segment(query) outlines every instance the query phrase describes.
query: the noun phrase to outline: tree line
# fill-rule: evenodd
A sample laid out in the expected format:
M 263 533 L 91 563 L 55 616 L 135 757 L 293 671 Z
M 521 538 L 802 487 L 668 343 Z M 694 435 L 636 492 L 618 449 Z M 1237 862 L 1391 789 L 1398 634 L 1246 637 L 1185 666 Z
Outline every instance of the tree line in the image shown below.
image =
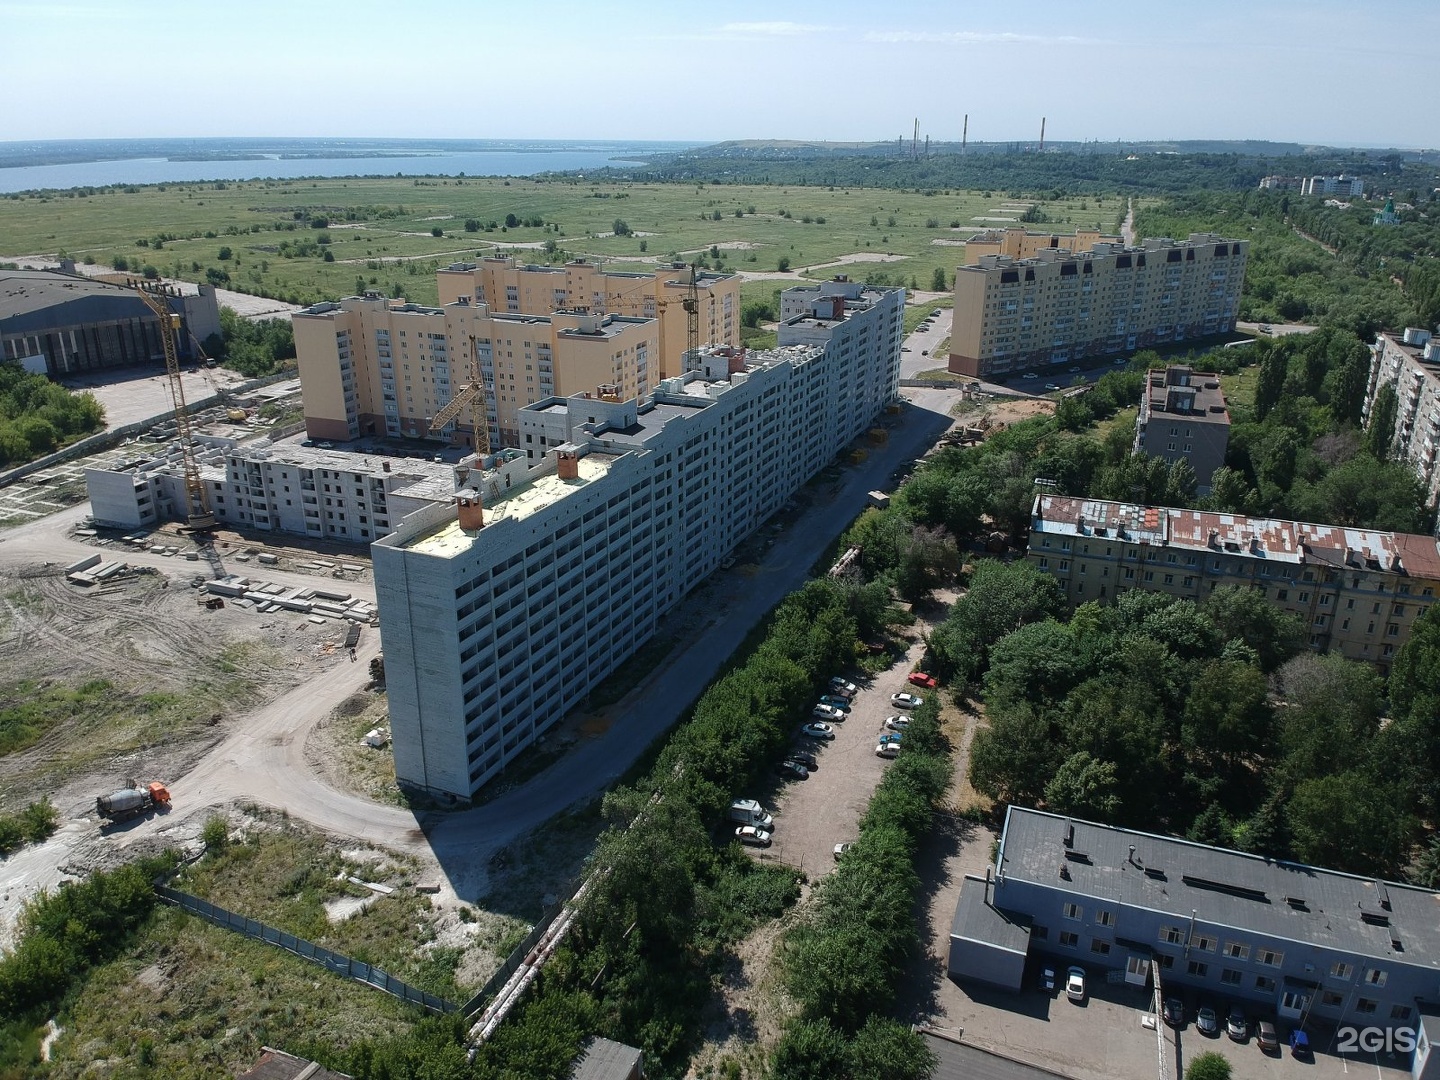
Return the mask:
M 91 392 L 74 393 L 51 381 L 46 375 L 28 373 L 16 362 L 0 362 L 0 466 L 14 466 L 51 452 L 69 442 L 102 429 L 104 425 L 104 408 Z

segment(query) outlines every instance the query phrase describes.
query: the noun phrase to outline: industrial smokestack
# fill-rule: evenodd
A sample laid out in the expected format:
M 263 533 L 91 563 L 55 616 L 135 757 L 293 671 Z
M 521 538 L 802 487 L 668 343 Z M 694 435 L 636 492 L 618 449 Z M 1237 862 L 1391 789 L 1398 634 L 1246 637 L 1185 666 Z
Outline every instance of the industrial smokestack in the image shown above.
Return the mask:
M 1039 149 L 1043 154 L 1044 147 L 1046 118 L 1042 117 L 1042 124 L 1041 128 Z
M 964 114 L 964 123 L 962 129 L 962 156 L 965 152 L 968 138 L 968 114 Z

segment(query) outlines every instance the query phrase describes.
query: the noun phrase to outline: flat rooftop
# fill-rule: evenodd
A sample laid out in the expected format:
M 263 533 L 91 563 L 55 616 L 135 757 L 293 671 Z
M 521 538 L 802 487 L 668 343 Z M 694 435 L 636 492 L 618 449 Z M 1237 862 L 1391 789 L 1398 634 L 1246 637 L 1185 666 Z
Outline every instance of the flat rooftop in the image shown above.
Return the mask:
M 607 474 L 618 456 L 593 450 L 578 459 L 579 478 L 563 481 L 553 471 L 514 487 L 495 498 L 491 493 L 489 473 L 471 479 L 471 486 L 481 492 L 487 528 L 503 520 L 524 520 L 580 489 L 598 481 Z M 400 545 L 405 549 L 432 556 L 451 558 L 468 549 L 475 541 L 475 534 L 460 529 L 457 517 Z
M 1155 507 L 1075 497 L 1042 495 L 1037 498 L 1031 526 L 1032 532 L 1071 537 L 1089 536 L 1253 558 L 1278 563 L 1306 564 L 1418 577 L 1430 580 L 1440 579 L 1440 542 L 1429 536 L 1175 508 Z
M 73 276 L 54 271 L 34 270 L 0 270 L 0 320 L 44 310 L 57 304 L 83 297 L 102 297 L 108 299 L 134 302 L 139 313 L 149 313 L 132 289 L 90 278 Z
M 1083 896 L 1172 915 L 1181 928 L 1194 916 L 1208 924 L 1411 966 L 1440 968 L 1440 894 L 1423 889 L 1199 844 L 1185 840 L 1092 823 L 1012 805 L 1007 814 L 998 870 L 1008 880 L 1021 880 Z M 1004 906 L 1003 886 L 995 899 Z
M 1154 417 L 1184 418 L 1187 423 L 1231 424 L 1218 374 L 1193 371 L 1185 366 L 1175 365 L 1164 369 L 1151 370 L 1148 374 L 1144 394 L 1149 414 Z

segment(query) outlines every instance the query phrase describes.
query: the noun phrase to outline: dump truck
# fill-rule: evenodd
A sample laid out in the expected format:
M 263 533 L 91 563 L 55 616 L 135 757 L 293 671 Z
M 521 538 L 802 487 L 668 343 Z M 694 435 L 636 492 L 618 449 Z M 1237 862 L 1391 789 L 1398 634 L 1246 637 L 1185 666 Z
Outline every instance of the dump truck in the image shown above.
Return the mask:
M 164 785 L 158 782 L 151 782 L 144 787 L 133 786 L 116 791 L 109 795 L 96 797 L 96 813 L 112 822 L 120 822 L 147 813 L 160 806 L 168 806 L 172 798 Z

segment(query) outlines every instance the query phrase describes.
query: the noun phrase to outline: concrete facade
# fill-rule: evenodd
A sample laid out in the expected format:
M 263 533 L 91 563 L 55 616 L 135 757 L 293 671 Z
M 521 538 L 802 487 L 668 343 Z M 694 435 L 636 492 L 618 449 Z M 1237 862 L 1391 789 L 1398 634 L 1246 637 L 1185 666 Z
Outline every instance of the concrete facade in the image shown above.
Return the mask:
M 1426 506 L 1433 508 L 1440 504 L 1440 469 L 1436 468 L 1437 450 L 1440 446 L 1440 346 L 1426 329 L 1409 328 L 1401 335 L 1379 334 L 1371 348 L 1372 355 L 1366 399 L 1362 412 L 1364 427 L 1370 426 L 1377 397 L 1382 387 L 1389 386 L 1397 395 L 1395 430 L 1389 447 L 1390 457 L 1407 463 L 1424 487 Z
M 1033 507 L 1027 559 L 1056 579 L 1071 605 L 1094 601 L 1109 603 L 1122 593 L 1136 588 L 1201 601 L 1222 584 L 1257 590 L 1279 608 L 1299 617 L 1314 651 L 1337 651 L 1348 659 L 1373 663 L 1384 673 L 1418 617 L 1440 594 L 1440 546 L 1433 537 L 1056 496 L 1040 495 Z
M 701 350 L 694 372 L 663 380 L 650 397 L 618 401 L 595 397 L 550 398 L 520 410 L 525 470 L 483 475 L 450 506 L 420 511 L 371 548 L 386 656 L 391 727 L 398 779 L 418 788 L 468 797 L 523 753 L 653 634 L 658 620 L 795 491 L 863 432 L 895 394 L 898 369 L 900 318 L 883 303 L 850 314 L 858 343 L 861 323 L 871 327 L 865 356 L 806 344 L 758 353 L 726 348 Z
M 1090 251 L 1099 243 L 1123 245 L 1122 237 L 1102 234 L 1097 230 L 1078 230 L 1073 234 L 1033 233 L 1019 226 L 1002 229 L 985 230 L 971 236 L 965 243 L 964 256 L 966 265 L 977 265 L 984 256 L 1001 255 L 1014 259 L 1028 259 L 1050 250 L 1073 252 Z
M 1224 464 L 1230 429 L 1230 419 L 1217 374 L 1192 371 L 1188 366 L 1173 365 L 1162 370 L 1149 372 L 1137 417 L 1134 449 L 1173 462 L 1187 460 L 1196 473 L 1198 495 L 1209 495 L 1213 472 Z
M 399 460 L 296 446 L 238 445 L 232 440 L 201 437 L 197 438 L 201 473 L 216 521 L 245 530 L 286 533 L 318 539 L 364 544 L 388 534 L 405 515 L 439 503 L 449 505 L 457 486 L 456 467 L 439 463 Z M 98 524 L 119 528 L 151 528 L 165 521 L 184 520 L 186 503 L 183 466 L 178 448 L 174 445 L 153 456 L 117 460 L 111 468 L 86 468 L 85 476 L 92 514 Z
M 1234 331 L 1249 241 L 1231 241 L 1212 234 L 1193 234 L 1186 240 L 1148 239 L 1135 248 L 1097 242 L 1090 251 L 1076 252 L 1045 248 L 1029 259 L 987 254 L 976 265 L 957 268 L 949 371 L 973 377 L 1002 379 L 1033 370 L 1038 373 L 1093 358 L 1126 355 L 1138 350 Z
M 345 440 L 371 435 L 418 438 L 475 446 L 469 409 L 439 431 L 431 431 L 430 419 L 479 374 L 486 388 L 485 405 L 491 447 L 514 446 L 518 438 L 517 411 L 525 405 L 550 396 L 594 391 L 601 387 L 622 398 L 645 394 L 657 379 L 658 322 L 652 318 L 561 312 L 540 316 L 497 313 L 464 297 L 439 308 L 392 301 L 374 293 L 310 307 L 292 316 L 308 434 L 313 438 Z
M 1100 972 L 1118 972 L 1126 983 L 1145 986 L 1158 974 L 1162 995 L 1179 986 L 1197 989 L 1303 1025 L 1308 1020 L 1388 1028 L 1417 1026 L 1421 1002 L 1433 1001 L 1440 978 L 1440 934 L 1434 916 L 1440 893 L 1064 817 L 1013 805 L 1008 810 L 992 876 L 965 879 L 957 909 L 949 965 L 953 977 L 991 981 L 1016 969 L 1007 959 L 1022 941 L 1029 956 L 1054 957 L 1058 965 L 1081 964 L 1098 980 Z M 996 924 L 1015 928 L 986 947 L 985 934 Z
M 45 372 L 53 377 L 94 373 L 110 369 L 164 363 L 164 350 L 158 319 L 131 288 L 56 271 L 0 270 L 0 360 L 25 363 L 28 368 L 39 369 L 35 358 L 43 358 Z M 220 331 L 219 311 L 213 287 L 201 284 L 195 292 L 174 292 L 167 298 L 171 310 L 182 318 L 176 347 L 181 361 L 195 361 L 201 354 L 197 343 Z
M 540 316 L 563 310 L 585 313 L 608 313 L 658 321 L 659 347 L 651 382 L 683 373 L 688 324 L 681 304 L 690 291 L 691 267 L 678 263 L 655 270 L 621 271 L 579 258 L 560 266 L 521 264 L 511 257 L 491 257 L 475 262 L 455 264 L 436 273 L 440 303 L 446 304 L 463 299 L 489 306 L 492 311 Z M 699 307 L 699 343 L 736 347 L 740 346 L 740 277 L 701 270 L 695 272 L 695 285 Z

